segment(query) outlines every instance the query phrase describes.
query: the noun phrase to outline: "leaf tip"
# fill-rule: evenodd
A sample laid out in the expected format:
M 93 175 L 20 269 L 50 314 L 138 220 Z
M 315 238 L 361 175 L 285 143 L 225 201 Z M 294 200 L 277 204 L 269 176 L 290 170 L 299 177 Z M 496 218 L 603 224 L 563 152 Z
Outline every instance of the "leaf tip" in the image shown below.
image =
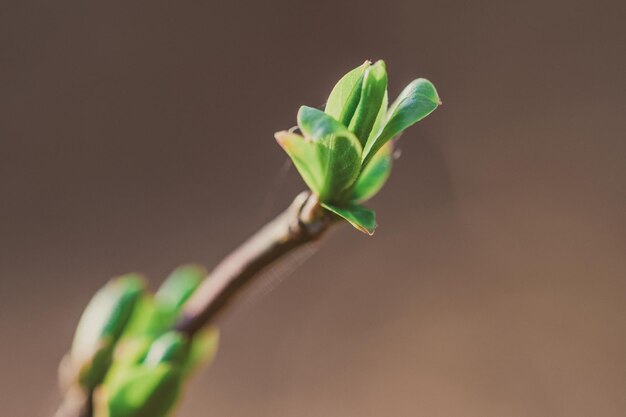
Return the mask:
M 285 142 L 287 137 L 288 131 L 283 130 L 283 131 L 276 132 L 274 135 L 274 137 L 277 142 L 281 147 L 283 146 Z
M 295 146 L 294 141 L 298 135 L 293 133 L 289 131 L 284 130 L 275 133 L 274 136 L 276 141 L 280 147 L 287 151 L 291 150 Z
M 369 236 L 373 236 L 378 225 L 375 223 L 371 225 L 367 226 L 360 224 L 352 222 L 350 222 L 353 227 L 354 227 L 361 232 Z
M 422 82 L 427 91 L 422 92 L 428 97 L 430 95 L 429 99 L 434 103 L 439 106 L 443 104 L 436 89 L 434 85 L 430 80 L 423 78 L 416 80 Z
M 369 236 L 373 236 L 375 232 L 377 225 L 374 225 L 374 227 L 370 229 L 367 229 L 361 230 Z
M 381 67 L 385 69 L 386 71 L 386 64 L 384 60 L 380 59 L 379 61 L 378 59 L 374 65 L 375 66 Z

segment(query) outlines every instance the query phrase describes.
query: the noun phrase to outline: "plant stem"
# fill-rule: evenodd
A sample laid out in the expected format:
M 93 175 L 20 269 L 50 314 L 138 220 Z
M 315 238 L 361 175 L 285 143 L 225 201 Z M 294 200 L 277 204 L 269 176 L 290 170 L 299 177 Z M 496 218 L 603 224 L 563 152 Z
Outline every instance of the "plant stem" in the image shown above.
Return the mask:
M 305 244 L 319 239 L 333 222 L 333 216 L 321 208 L 316 197 L 307 191 L 298 195 L 288 209 L 262 228 L 218 264 L 208 275 L 189 301 L 185 305 L 181 319 L 175 326 L 176 330 L 190 337 L 207 324 L 211 323 L 254 277 L 265 268 L 289 252 Z M 69 391 L 54 417 L 92 417 L 91 396 L 78 391 Z
M 325 232 L 332 223 L 332 217 L 320 207 L 316 197 L 308 192 L 304 192 L 296 197 L 288 209 L 256 233 L 215 267 L 184 307 L 182 318 L 174 328 L 191 337 L 201 328 L 211 322 L 252 279 L 260 271 L 292 250 L 317 239 Z

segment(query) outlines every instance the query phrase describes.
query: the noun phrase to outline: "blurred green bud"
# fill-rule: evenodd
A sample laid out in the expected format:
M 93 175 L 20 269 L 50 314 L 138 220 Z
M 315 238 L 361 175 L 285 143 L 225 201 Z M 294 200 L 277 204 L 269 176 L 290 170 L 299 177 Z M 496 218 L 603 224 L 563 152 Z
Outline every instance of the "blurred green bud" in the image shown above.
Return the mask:
M 169 331 L 157 338 L 145 349 L 146 338 L 126 341 L 119 346 L 114 365 L 102 386 L 98 388 L 95 397 L 95 417 L 164 417 L 168 414 L 179 397 L 179 393 L 187 372 L 187 366 L 192 345 L 185 336 L 175 331 Z
M 194 292 L 208 272 L 203 266 L 195 264 L 187 264 L 179 267 L 172 272 L 166 279 L 155 294 L 156 302 L 172 310 L 179 310 Z
M 144 294 L 134 310 L 132 318 L 124 332 L 123 340 L 148 336 L 152 340 L 173 326 L 178 318 L 183 305 L 193 293 L 207 273 L 206 269 L 199 265 L 183 265 L 175 270 L 169 275 L 155 294 Z
M 183 382 L 183 374 L 179 366 L 168 363 L 160 363 L 155 365 L 138 364 L 120 369 L 113 378 L 109 378 L 94 392 L 94 417 L 165 417 L 169 415 L 180 396 L 181 389 Z
M 154 297 L 151 293 L 145 293 L 138 301 L 133 312 L 132 316 L 123 333 L 120 341 L 124 343 L 128 340 L 133 340 L 139 338 L 146 338 L 151 342 L 162 333 L 169 323 L 162 318 L 156 303 Z
M 95 294 L 85 310 L 79 322 L 70 352 L 70 360 L 72 368 L 80 385 L 89 391 L 101 382 L 111 363 L 113 351 L 116 343 L 124 330 L 132 314 L 134 307 L 144 291 L 144 282 L 141 276 L 134 274 L 129 274 L 111 280 Z
M 365 202 L 377 194 L 379 190 L 383 187 L 390 175 L 393 161 L 393 144 L 388 141 L 376 154 L 370 163 L 364 168 L 355 184 L 352 188 L 352 193 L 351 200 L 357 203 Z
M 154 366 L 163 363 L 170 363 L 180 365 L 185 363 L 189 352 L 189 345 L 187 338 L 175 331 L 169 331 L 161 336 L 153 342 L 142 363 L 147 366 Z
M 142 363 L 148 352 L 154 340 L 153 336 L 147 335 L 143 336 L 127 337 L 121 338 L 116 345 L 113 357 L 113 362 L 108 373 L 106 378 L 109 378 L 113 374 L 121 367 L 126 367 Z
M 214 327 L 210 327 L 210 328 L 199 331 L 201 332 L 196 333 L 192 340 L 189 353 L 185 363 L 184 370 L 185 374 L 193 372 L 202 365 L 205 365 L 211 363 L 217 353 L 219 342 L 219 330 Z

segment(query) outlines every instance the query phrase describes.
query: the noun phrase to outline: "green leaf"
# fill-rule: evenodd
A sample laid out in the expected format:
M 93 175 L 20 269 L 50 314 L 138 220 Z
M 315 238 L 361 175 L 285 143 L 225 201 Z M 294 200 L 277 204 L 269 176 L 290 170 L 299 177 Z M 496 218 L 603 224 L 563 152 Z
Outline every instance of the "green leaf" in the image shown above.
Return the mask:
M 219 332 L 214 327 L 197 333 L 190 343 L 181 333 L 170 331 L 151 342 L 146 337 L 127 340 L 117 348 L 124 350 L 116 353 L 116 359 L 105 381 L 96 391 L 95 400 L 95 417 L 164 417 L 170 415 L 173 407 L 178 399 L 182 384 L 191 371 L 212 359 L 217 350 Z
M 438 107 L 441 103 L 434 85 L 425 79 L 417 79 L 410 83 L 402 92 L 397 99 L 392 105 L 387 113 L 387 120 L 385 125 L 380 134 L 376 137 L 369 140 L 364 149 L 363 164 L 364 166 L 368 164 L 378 150 L 387 142 L 415 123 L 427 116 Z
M 314 141 L 317 141 L 330 135 L 345 136 L 354 136 L 350 130 L 344 125 L 329 115 L 319 109 L 307 106 L 301 106 L 297 115 L 297 120 L 298 126 L 305 137 Z
M 78 371 L 77 378 L 78 383 L 86 390 L 94 389 L 106 376 L 112 365 L 114 352 L 118 343 L 110 336 L 103 336 L 97 349 L 87 362 L 74 362 L 74 369 Z
M 352 201 L 359 203 L 368 200 L 378 193 L 390 176 L 392 165 L 392 157 L 393 147 L 392 142 L 389 142 L 381 148 L 363 170 L 352 189 Z
M 86 308 L 77 327 L 70 354 L 70 360 L 73 367 L 79 371 L 78 377 L 82 385 L 89 390 L 95 387 L 103 378 L 110 365 L 115 344 L 127 326 L 137 303 L 144 291 L 144 281 L 142 277 L 136 274 L 128 274 L 111 280 L 101 289 L 94 296 Z
M 169 307 L 174 310 L 178 310 L 194 292 L 208 272 L 203 266 L 194 264 L 180 266 L 174 270 L 166 279 L 155 294 L 155 298 L 160 305 Z
M 183 265 L 172 272 L 163 283 L 155 295 L 146 294 L 138 301 L 131 318 L 124 331 L 123 338 L 125 339 L 143 336 L 157 337 L 173 325 L 178 318 L 181 309 L 186 300 L 190 297 L 207 273 L 206 269 L 199 265 Z
M 360 170 L 361 156 L 361 147 L 356 137 L 344 126 L 322 111 L 306 106 L 302 106 L 298 114 L 298 122 L 301 129 L 306 138 L 287 132 L 280 132 L 276 134 L 277 141 L 289 155 L 306 183 L 321 201 L 338 201 L 357 178 Z
M 366 61 L 365 63 L 344 75 L 332 90 L 328 98 L 324 111 L 331 116 L 343 124 L 348 126 L 359 102 L 362 85 L 363 76 L 366 69 L 370 66 L 370 62 Z
M 95 417 L 164 417 L 168 416 L 179 397 L 181 389 L 183 375 L 180 368 L 166 363 L 162 363 L 154 366 L 139 365 L 125 368 L 117 377 L 98 388 L 94 396 L 94 405 Z
M 144 296 L 139 300 L 127 325 L 122 336 L 122 341 L 130 338 L 148 336 L 152 338 L 156 337 L 168 328 L 172 323 L 169 312 L 164 313 L 157 304 L 152 294 L 144 294 Z
M 341 206 L 341 207 L 324 203 L 320 203 L 323 207 L 346 220 L 353 226 L 359 230 L 370 235 L 373 235 L 376 225 L 375 216 L 375 212 L 362 206 L 355 204 L 351 204 L 347 206 Z
M 332 202 L 341 200 L 345 190 L 352 186 L 359 175 L 361 158 L 361 149 L 358 140 L 352 136 L 330 136 L 323 139 L 319 142 L 319 147 L 321 162 L 326 166 L 325 173 L 325 182 L 319 197 L 320 201 L 327 201 Z
M 133 366 L 142 363 L 155 338 L 148 336 L 136 336 L 138 337 L 127 338 L 125 337 L 118 342 L 115 349 L 114 356 L 114 360 L 109 371 L 106 376 L 105 383 L 109 380 L 115 379 L 117 373 L 129 366 Z
M 356 135 L 363 148 L 366 143 L 378 115 L 386 93 L 387 83 L 387 75 L 384 61 L 380 60 L 366 70 L 362 80 L 361 96 L 356 110 L 350 122 L 349 127 L 352 132 Z
M 368 137 L 368 141 L 375 137 L 379 134 L 385 120 L 386 115 L 388 106 L 388 93 L 389 92 L 385 91 L 381 105 L 373 126 Z
M 175 331 L 168 331 L 155 340 L 148 351 L 143 362 L 146 365 L 155 365 L 161 363 L 171 363 L 181 365 L 186 361 L 189 350 L 189 344 L 187 339 L 181 334 Z
M 195 371 L 201 365 L 210 363 L 214 358 L 217 352 L 219 343 L 219 330 L 212 326 L 211 328 L 200 331 L 194 337 L 191 344 L 191 348 L 188 357 L 183 369 L 183 372 L 188 373 Z
M 343 125 L 321 110 L 302 105 L 298 113 L 298 124 L 305 137 L 312 139 L 317 146 L 319 163 L 322 168 L 324 180 L 318 195 L 320 201 L 338 201 L 342 198 L 344 191 L 350 187 L 358 177 L 360 169 L 362 148 L 356 136 Z
M 311 190 L 315 194 L 319 196 L 323 189 L 325 178 L 325 166 L 323 166 L 319 156 L 319 152 L 317 144 L 297 134 L 287 131 L 276 132 L 275 137 L 278 143 L 289 156 L 306 184 Z

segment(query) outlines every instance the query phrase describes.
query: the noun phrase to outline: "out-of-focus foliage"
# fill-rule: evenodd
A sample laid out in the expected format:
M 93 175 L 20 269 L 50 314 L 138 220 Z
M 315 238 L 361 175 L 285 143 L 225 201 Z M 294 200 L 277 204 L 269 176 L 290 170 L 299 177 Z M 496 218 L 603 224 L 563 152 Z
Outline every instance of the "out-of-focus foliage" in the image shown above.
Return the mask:
M 89 390 L 95 388 L 102 380 L 111 363 L 115 345 L 130 321 L 134 310 L 144 291 L 144 282 L 142 277 L 136 274 L 128 274 L 112 280 L 96 293 L 84 312 L 78 325 L 73 342 L 70 354 L 72 366 L 75 370 L 77 380 L 84 388 Z
M 148 292 L 141 277 L 133 273 L 111 280 L 92 299 L 81 318 L 69 358 L 74 375 L 73 383 L 94 394 L 94 417 L 164 417 L 169 416 L 179 397 L 186 379 L 195 368 L 214 357 L 218 343 L 218 331 L 213 328 L 199 332 L 191 339 L 172 329 L 181 312 L 184 302 L 191 296 L 206 274 L 206 269 L 196 265 L 187 265 L 177 269 L 168 277 L 155 294 Z
M 308 187 L 318 198 L 322 206 L 365 233 L 372 234 L 376 226 L 375 213 L 359 204 L 374 196 L 383 186 L 391 171 L 392 139 L 400 135 L 403 131 L 435 110 L 441 102 L 433 84 L 424 79 L 417 79 L 410 83 L 388 110 L 387 85 L 387 75 L 385 63 L 381 60 L 372 65 L 369 61 L 345 74 L 331 91 L 324 111 L 305 106 L 300 107 L 297 119 L 301 135 L 290 131 L 282 131 L 275 134 L 277 141 L 289 156 Z

